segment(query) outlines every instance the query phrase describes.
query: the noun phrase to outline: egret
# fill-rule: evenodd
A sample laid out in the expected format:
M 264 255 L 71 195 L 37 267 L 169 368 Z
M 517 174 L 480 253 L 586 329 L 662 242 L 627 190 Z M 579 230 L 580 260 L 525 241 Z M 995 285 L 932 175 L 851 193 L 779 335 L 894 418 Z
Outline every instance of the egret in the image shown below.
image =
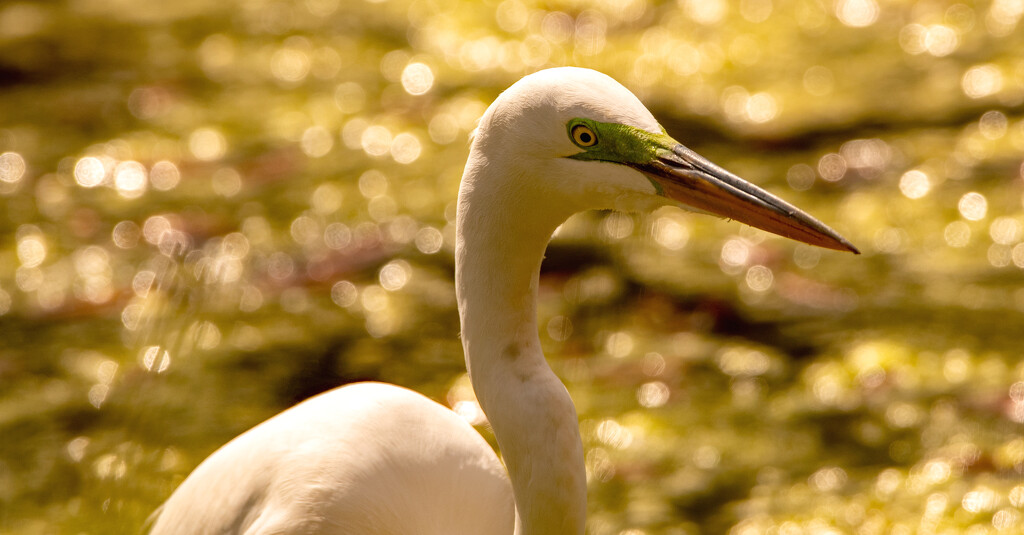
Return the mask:
M 584 534 L 586 499 L 584 456 L 574 404 L 542 354 L 535 316 L 540 263 L 553 231 L 572 214 L 589 209 L 644 211 L 668 204 L 731 219 L 816 246 L 857 253 L 856 248 L 830 228 L 790 204 L 724 170 L 674 140 L 630 91 L 606 75 L 592 70 L 564 67 L 529 74 L 501 94 L 485 112 L 475 133 L 459 191 L 455 242 L 456 290 L 466 364 L 478 400 L 493 429 L 505 467 L 483 438 L 454 412 L 421 395 L 394 385 L 363 383 L 341 387 L 302 402 L 237 437 L 202 462 L 163 505 L 153 527 L 153 534 L 235 533 L 258 534 Z

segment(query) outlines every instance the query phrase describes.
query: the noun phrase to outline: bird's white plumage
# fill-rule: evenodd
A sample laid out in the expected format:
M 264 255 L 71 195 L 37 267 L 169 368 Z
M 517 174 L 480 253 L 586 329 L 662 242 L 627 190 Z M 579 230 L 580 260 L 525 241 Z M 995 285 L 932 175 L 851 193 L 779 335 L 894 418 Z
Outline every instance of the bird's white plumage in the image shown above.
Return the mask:
M 415 392 L 397 386 L 378 383 L 360 383 L 325 392 L 279 414 L 232 440 L 204 461 L 164 504 L 151 532 L 155 535 L 176 534 L 333 534 L 426 535 L 512 533 L 513 503 L 507 476 L 495 453 L 481 436 L 455 413 Z

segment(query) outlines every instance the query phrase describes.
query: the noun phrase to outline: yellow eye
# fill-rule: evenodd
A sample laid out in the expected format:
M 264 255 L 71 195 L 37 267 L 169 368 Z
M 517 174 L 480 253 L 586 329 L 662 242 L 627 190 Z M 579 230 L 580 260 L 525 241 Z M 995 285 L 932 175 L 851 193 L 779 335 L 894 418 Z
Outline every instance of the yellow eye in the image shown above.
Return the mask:
M 571 134 L 574 143 L 581 147 L 589 147 L 595 145 L 597 142 L 597 137 L 593 130 L 585 125 L 579 124 L 572 127 Z

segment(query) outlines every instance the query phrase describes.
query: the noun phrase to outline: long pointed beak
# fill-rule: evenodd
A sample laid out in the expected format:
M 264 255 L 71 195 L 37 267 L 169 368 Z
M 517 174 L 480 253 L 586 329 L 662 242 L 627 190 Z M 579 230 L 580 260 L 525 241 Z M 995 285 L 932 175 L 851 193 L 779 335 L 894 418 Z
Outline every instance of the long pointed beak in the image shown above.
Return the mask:
M 858 249 L 828 226 L 787 202 L 725 170 L 681 144 L 675 144 L 670 151 L 662 150 L 656 159 L 649 163 L 633 165 L 661 187 L 666 196 L 693 208 L 744 223 L 763 230 L 809 244 L 831 249 L 859 254 Z

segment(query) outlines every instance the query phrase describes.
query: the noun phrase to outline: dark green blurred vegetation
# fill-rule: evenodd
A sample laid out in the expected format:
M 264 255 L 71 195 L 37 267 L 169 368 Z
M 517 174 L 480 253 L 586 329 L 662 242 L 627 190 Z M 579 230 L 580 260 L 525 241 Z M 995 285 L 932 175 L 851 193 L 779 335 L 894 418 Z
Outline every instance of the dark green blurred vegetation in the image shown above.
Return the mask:
M 373 378 L 413 387 L 474 417 L 457 335 L 451 260 L 455 195 L 474 122 L 498 92 L 526 73 L 548 66 L 579 65 L 607 72 L 637 93 L 678 140 L 827 221 L 862 249 L 860 256 L 817 250 L 730 223 L 667 208 L 648 215 L 589 213 L 571 219 L 553 239 L 542 278 L 540 322 L 547 355 L 578 404 L 590 478 L 590 534 L 984 534 L 1024 532 L 1024 349 L 1024 40 L 1022 0 L 959 3 L 949 0 L 430 1 L 297 0 L 197 1 L 60 0 L 0 3 L 0 533 L 132 533 L 198 462 L 230 438 L 300 399 L 345 382 Z

